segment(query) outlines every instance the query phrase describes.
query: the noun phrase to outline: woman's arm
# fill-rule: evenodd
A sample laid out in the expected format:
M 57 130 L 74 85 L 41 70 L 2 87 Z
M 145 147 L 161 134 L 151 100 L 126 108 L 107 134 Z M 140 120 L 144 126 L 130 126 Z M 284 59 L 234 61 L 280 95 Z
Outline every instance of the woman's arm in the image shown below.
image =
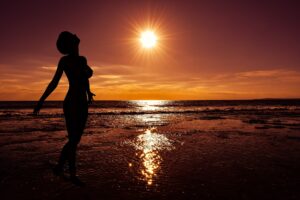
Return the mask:
M 41 97 L 39 101 L 35 107 L 33 112 L 34 114 L 38 114 L 45 100 L 55 89 L 56 88 L 63 73 L 63 69 L 62 62 L 61 59 L 58 65 L 57 69 L 53 78 L 49 84 L 45 91 Z
M 87 79 L 86 88 L 88 98 L 88 102 L 90 103 L 94 100 L 93 97 L 96 96 L 95 94 L 90 91 L 90 88 L 89 79 Z

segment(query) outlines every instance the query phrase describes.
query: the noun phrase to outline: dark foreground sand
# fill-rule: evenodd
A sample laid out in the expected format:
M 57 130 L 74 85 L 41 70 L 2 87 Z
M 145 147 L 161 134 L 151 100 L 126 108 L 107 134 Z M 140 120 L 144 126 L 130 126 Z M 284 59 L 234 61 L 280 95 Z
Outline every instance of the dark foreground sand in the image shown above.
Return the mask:
M 63 179 L 53 176 L 50 163 L 56 160 L 66 139 L 64 130 L 45 132 L 36 131 L 25 133 L 1 133 L 0 148 L 0 191 L 2 200 L 11 199 L 151 199 L 300 199 L 300 127 L 298 122 L 292 123 L 288 126 L 280 123 L 267 124 L 257 120 L 247 121 L 240 119 L 208 116 L 203 118 L 193 119 L 167 124 L 150 129 L 143 127 L 129 127 L 121 128 L 105 127 L 94 129 L 87 129 L 79 148 L 78 161 L 79 174 L 82 180 L 86 183 L 86 187 L 78 187 Z

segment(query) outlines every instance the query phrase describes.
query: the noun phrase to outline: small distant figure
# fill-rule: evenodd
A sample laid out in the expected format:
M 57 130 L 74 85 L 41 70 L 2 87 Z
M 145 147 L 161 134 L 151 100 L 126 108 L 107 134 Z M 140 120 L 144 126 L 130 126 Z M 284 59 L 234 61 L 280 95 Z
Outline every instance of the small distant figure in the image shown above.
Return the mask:
M 64 71 L 69 81 L 69 89 L 63 103 L 63 109 L 68 135 L 68 142 L 63 146 L 58 163 L 53 170 L 55 175 L 63 175 L 63 171 L 65 162 L 68 161 L 71 181 L 77 185 L 83 186 L 84 184 L 76 175 L 76 154 L 77 146 L 79 143 L 84 130 L 88 115 L 88 104 L 92 102 L 95 95 L 90 90 L 89 79 L 93 74 L 92 69 L 87 65 L 87 61 L 85 57 L 79 55 L 79 47 L 80 39 L 75 34 L 65 31 L 59 35 L 56 45 L 59 52 L 65 55 L 59 61 L 57 69 L 53 78 L 46 89 L 44 93 L 35 107 L 33 112 L 36 116 L 38 114 L 45 100 L 54 90 L 57 86 Z

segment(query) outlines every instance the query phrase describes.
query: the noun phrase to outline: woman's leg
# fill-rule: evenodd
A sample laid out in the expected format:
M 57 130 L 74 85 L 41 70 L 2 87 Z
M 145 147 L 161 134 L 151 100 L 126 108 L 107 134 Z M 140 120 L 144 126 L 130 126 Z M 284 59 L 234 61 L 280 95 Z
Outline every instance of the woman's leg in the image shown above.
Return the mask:
M 66 161 L 67 159 L 68 161 L 68 157 L 69 145 L 70 147 L 69 142 L 67 142 L 64 146 L 61 152 L 60 157 L 58 163 L 58 165 L 62 170 Z
M 72 176 L 76 176 L 76 155 L 77 147 L 80 141 L 81 135 L 73 134 L 75 135 L 69 136 L 69 150 L 68 155 L 69 167 L 70 175 Z
M 76 175 L 76 155 L 77 147 L 80 141 L 85 125 L 87 117 L 87 114 L 81 117 L 77 124 L 76 131 L 75 131 L 71 133 L 75 133 L 73 135 L 69 135 L 69 161 L 70 177 L 71 181 L 76 185 L 80 186 L 84 186 L 85 185 Z
M 87 109 L 84 109 L 79 112 L 73 113 L 72 117 L 67 120 L 68 134 L 69 139 L 68 146 L 68 156 L 70 175 L 72 176 L 76 176 L 76 155 L 77 147 L 79 143 L 84 130 L 85 125 L 87 120 Z
M 59 176 L 63 174 L 63 170 L 64 166 L 66 160 L 68 160 L 69 142 L 67 142 L 64 146 L 61 152 L 58 163 L 54 168 L 53 171 L 55 175 Z
M 54 172 L 56 175 L 60 175 L 63 171 L 64 165 L 67 160 L 69 160 L 70 148 L 70 142 L 68 141 L 64 146 L 61 151 L 57 166 L 54 168 Z M 72 121 L 71 119 L 72 113 L 71 109 L 67 108 L 70 107 L 65 104 L 63 109 L 64 113 L 66 126 L 68 134 L 69 135 L 72 130 L 71 121 Z

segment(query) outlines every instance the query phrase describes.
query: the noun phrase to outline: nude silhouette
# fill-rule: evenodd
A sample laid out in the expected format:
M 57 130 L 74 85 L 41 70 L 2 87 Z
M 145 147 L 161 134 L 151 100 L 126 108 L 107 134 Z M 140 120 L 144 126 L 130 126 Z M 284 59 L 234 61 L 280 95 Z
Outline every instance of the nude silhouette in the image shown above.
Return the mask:
M 63 109 L 68 136 L 68 141 L 64 146 L 61 152 L 58 164 L 54 167 L 53 171 L 55 175 L 63 175 L 63 171 L 65 162 L 68 161 L 71 181 L 78 185 L 84 185 L 76 175 L 76 154 L 77 146 L 79 143 L 84 130 L 88 115 L 88 103 L 92 102 L 94 94 L 90 91 L 89 80 L 93 73 L 92 69 L 87 65 L 87 61 L 85 57 L 79 55 L 79 46 L 80 40 L 76 35 L 66 31 L 59 34 L 59 36 L 56 45 L 59 52 L 65 55 L 60 60 L 56 71 L 52 81 L 51 81 L 35 107 L 33 113 L 38 114 L 45 100 L 56 88 L 64 71 L 69 81 L 69 89 L 63 103 Z

